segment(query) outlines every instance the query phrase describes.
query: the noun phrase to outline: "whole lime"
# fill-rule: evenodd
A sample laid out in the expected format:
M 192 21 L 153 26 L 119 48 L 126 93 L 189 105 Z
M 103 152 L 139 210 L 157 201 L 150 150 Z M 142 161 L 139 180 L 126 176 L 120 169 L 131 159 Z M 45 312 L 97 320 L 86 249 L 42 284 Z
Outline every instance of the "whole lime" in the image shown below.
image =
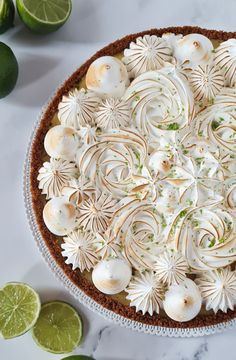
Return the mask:
M 15 9 L 14 4 L 12 0 L 0 0 L 0 34 L 4 33 L 6 31 L 11 27 L 13 26 L 13 24 L 15 13 Z
M 24 24 L 32 31 L 36 33 L 42 34 L 46 34 L 55 31 L 61 27 L 65 23 L 69 17 L 71 13 L 72 8 L 72 4 L 71 0 L 16 0 L 17 9 L 20 17 Z
M 1 42 L 0 43 L 0 99 L 5 97 L 6 96 L 12 91 L 15 86 L 18 76 L 18 65 L 17 60 L 12 50 L 5 44 Z

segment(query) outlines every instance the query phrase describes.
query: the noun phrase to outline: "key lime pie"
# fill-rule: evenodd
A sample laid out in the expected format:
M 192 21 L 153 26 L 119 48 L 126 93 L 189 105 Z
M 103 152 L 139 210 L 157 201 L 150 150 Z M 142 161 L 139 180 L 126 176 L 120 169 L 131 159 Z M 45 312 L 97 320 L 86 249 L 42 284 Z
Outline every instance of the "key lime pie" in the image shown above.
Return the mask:
M 154 326 L 186 328 L 199 327 L 222 323 L 235 317 L 236 291 L 236 102 L 236 45 L 235 34 L 185 27 L 181 28 L 156 29 L 128 36 L 108 46 L 97 53 L 74 73 L 59 90 L 46 109 L 34 139 L 31 157 L 31 193 L 34 210 L 41 235 L 55 260 L 70 280 L 99 305 L 130 320 Z

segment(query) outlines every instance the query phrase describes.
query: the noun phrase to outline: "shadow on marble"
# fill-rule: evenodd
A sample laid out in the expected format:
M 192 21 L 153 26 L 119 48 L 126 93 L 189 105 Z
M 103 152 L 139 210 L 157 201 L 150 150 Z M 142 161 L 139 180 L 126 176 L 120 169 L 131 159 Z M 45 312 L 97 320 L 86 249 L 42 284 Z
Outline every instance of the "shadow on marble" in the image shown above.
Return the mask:
M 32 54 L 26 53 L 21 58 L 19 62 L 19 76 L 13 95 L 9 100 L 17 104 L 24 105 L 28 107 L 40 106 L 45 103 L 51 94 L 50 87 L 42 83 L 45 82 L 52 84 L 55 84 L 55 88 L 58 84 L 58 79 L 54 71 L 57 66 L 59 66 L 61 59 L 36 54 Z M 40 85 L 39 87 L 38 81 L 40 81 Z
M 50 71 L 54 69 L 58 66 L 60 62 L 60 58 L 56 58 L 35 54 L 37 55 L 26 53 L 20 61 L 19 66 L 19 77 L 16 89 L 21 89 L 33 83 L 47 75 Z
M 66 302 L 72 305 L 78 311 L 81 316 L 83 324 L 83 335 L 84 333 L 83 339 L 85 339 L 89 331 L 89 323 L 82 307 L 78 301 L 65 289 L 58 289 L 59 281 L 55 279 L 55 277 L 50 272 L 47 266 L 44 262 L 41 262 L 36 264 L 27 271 L 23 277 L 22 281 L 34 287 L 37 292 L 39 293 L 41 301 L 44 303 L 49 301 L 53 301 L 57 300 Z M 55 282 L 55 285 L 51 284 L 51 283 Z

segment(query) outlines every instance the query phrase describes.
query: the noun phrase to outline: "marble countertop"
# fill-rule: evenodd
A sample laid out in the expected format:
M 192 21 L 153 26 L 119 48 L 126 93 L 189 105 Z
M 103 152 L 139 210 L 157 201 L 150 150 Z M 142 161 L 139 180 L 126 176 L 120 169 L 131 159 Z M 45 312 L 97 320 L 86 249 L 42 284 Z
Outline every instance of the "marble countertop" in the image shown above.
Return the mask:
M 235 342 L 236 328 L 225 333 L 207 337 L 184 339 L 165 338 L 137 333 L 114 325 L 88 310 L 73 299 L 56 280 L 44 262 L 35 244 L 26 219 L 22 191 L 23 164 L 27 145 L 34 123 L 40 110 L 50 95 L 63 80 L 87 58 L 104 45 L 128 33 L 135 32 L 154 27 L 161 27 L 175 25 L 197 25 L 209 28 L 235 31 L 235 17 L 236 5 L 234 0 L 99 0 L 74 0 L 72 16 L 64 27 L 54 34 L 42 37 L 33 35 L 22 26 L 17 18 L 15 27 L 0 37 L 0 41 L 6 42 L 14 50 L 19 62 L 20 70 L 18 83 L 13 93 L 5 99 L 0 101 L 0 167 L 1 171 L 0 182 L 1 195 L 0 210 L 1 237 L 0 260 L 0 285 L 10 281 L 21 281 L 29 283 L 38 290 L 43 301 L 58 299 L 65 300 L 75 305 L 83 317 L 84 325 L 84 342 L 74 353 L 92 355 L 98 360 L 201 360 L 236 359 L 231 349 Z M 45 360 L 53 359 L 58 360 L 64 356 L 47 354 L 36 347 L 29 333 L 24 336 L 10 341 L 0 340 L 0 360 L 24 359 Z

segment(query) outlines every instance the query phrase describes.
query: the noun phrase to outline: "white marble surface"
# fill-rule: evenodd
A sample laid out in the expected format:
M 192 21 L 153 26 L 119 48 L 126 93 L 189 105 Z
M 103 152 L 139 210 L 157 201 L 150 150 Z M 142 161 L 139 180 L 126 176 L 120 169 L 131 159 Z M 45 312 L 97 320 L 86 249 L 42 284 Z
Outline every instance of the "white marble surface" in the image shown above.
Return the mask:
M 224 358 L 228 360 L 236 359 L 231 346 L 235 343 L 236 329 L 210 337 L 186 339 L 170 339 L 140 334 L 115 326 L 89 311 L 71 298 L 55 279 L 45 264 L 35 245 L 26 220 L 22 192 L 22 169 L 28 140 L 35 120 L 42 106 L 62 80 L 100 47 L 126 34 L 153 27 L 160 27 L 174 25 L 197 25 L 210 28 L 229 30 L 235 30 L 235 15 L 236 9 L 235 0 L 93 0 L 74 0 L 72 16 L 66 25 L 55 34 L 43 37 L 33 35 L 24 29 L 17 18 L 16 27 L 0 37 L 0 41 L 4 41 L 12 47 L 19 61 L 20 70 L 19 79 L 15 90 L 10 96 L 0 102 L 0 190 L 1 194 L 0 209 L 1 240 L 0 253 L 0 284 L 10 281 L 23 281 L 29 283 L 39 291 L 43 301 L 53 299 L 64 299 L 74 304 L 82 315 L 84 322 L 84 341 L 75 353 L 92 355 L 98 360 L 216 360 Z M 30 333 L 20 338 L 10 341 L 0 340 L 0 360 L 27 359 L 41 360 L 60 359 L 64 356 L 50 355 L 34 346 Z

